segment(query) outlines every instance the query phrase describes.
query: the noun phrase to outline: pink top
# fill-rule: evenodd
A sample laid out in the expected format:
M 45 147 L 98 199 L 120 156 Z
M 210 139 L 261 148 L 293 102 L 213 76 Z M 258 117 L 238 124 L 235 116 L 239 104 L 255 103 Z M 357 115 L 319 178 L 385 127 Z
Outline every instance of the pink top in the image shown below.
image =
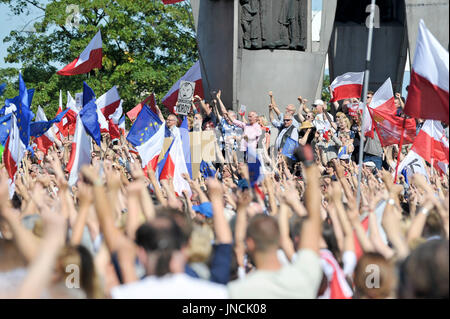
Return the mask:
M 247 148 L 249 144 L 256 152 L 257 147 L 257 143 L 259 138 L 262 133 L 262 131 L 261 126 L 257 123 L 252 124 L 254 125 L 248 124 L 246 124 L 238 120 L 233 120 L 233 124 L 243 129 L 243 136 L 247 136 L 248 138 L 248 144 L 247 142 L 244 138 L 242 138 L 240 148 L 241 151 L 247 151 Z

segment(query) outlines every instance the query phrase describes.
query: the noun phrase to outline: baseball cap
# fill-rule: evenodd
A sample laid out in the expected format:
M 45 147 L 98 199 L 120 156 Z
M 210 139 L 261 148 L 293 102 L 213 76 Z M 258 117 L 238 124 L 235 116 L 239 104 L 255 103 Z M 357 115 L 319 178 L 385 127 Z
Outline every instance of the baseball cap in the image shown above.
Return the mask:
M 324 105 L 324 102 L 320 99 L 316 99 L 313 104 L 315 106 L 320 105 Z
M 207 218 L 212 218 L 213 216 L 212 204 L 209 202 L 205 202 L 198 205 L 192 206 L 192 208 L 194 211 L 199 213 L 203 215 Z
M 375 168 L 376 166 L 376 164 L 374 162 L 371 161 L 367 162 L 366 162 L 362 164 L 368 167 Z

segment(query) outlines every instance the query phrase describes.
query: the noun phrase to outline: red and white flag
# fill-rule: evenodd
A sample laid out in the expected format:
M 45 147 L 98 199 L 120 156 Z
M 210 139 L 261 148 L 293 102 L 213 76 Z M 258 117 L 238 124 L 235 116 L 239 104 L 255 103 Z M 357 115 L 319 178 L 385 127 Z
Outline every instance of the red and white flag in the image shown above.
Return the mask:
M 120 105 L 121 101 L 118 91 L 116 86 L 113 86 L 110 90 L 98 98 L 96 101 L 97 108 L 100 109 L 106 119 L 109 119 L 110 115 L 112 115 Z
M 155 172 L 157 166 L 160 154 L 163 148 L 164 139 L 165 135 L 165 125 L 161 125 L 157 132 L 149 139 L 144 143 L 136 147 L 137 150 L 141 158 L 142 162 L 142 167 L 145 172 L 150 168 Z
M 83 51 L 80 56 L 73 61 L 62 69 L 56 73 L 63 76 L 68 76 L 89 73 L 92 69 L 96 68 L 100 69 L 102 66 L 102 42 L 101 33 L 99 30 L 94 37 Z
M 20 166 L 26 150 L 26 147 L 23 143 L 20 138 L 20 133 L 17 125 L 17 121 L 16 116 L 12 113 L 11 130 L 6 142 L 2 158 L 4 164 L 8 174 L 9 178 L 8 180 L 9 184 L 9 194 L 10 200 L 13 196 L 15 191 L 15 175 L 17 171 Z
M 51 128 L 45 133 L 41 136 L 35 139 L 35 143 L 36 143 L 38 149 L 42 151 L 45 154 L 47 154 L 48 150 L 53 144 L 57 138 L 53 130 L 53 128 Z M 36 115 L 36 121 L 48 121 L 44 111 L 39 105 Z
M 77 116 L 80 110 L 78 108 L 76 104 L 76 100 L 70 95 L 70 92 L 66 92 L 68 93 L 66 109 L 67 108 L 69 109 L 60 122 L 56 124 L 60 133 L 65 137 L 68 137 L 69 134 L 73 136 L 75 133 L 77 118 Z
M 128 112 L 126 114 L 131 121 L 133 122 L 137 117 L 141 111 L 144 105 L 148 105 L 153 112 L 157 114 L 156 105 L 156 98 L 154 93 L 153 93 L 144 100 L 138 104 L 132 109 Z
M 446 135 L 442 124 L 438 121 L 427 120 L 423 125 L 421 130 L 417 136 L 414 142 L 412 149 L 424 159 L 431 164 L 433 159 L 436 163 L 441 162 L 445 164 L 449 164 L 449 141 Z
M 328 288 L 325 292 L 322 298 L 333 299 L 351 299 L 353 295 L 352 290 L 346 280 L 345 275 L 343 271 L 331 252 L 326 249 L 320 249 L 320 255 L 322 268 L 324 272 L 327 277 L 329 283 Z
M 197 95 L 204 99 L 204 94 L 202 80 L 201 70 L 199 60 L 186 72 L 186 74 L 176 82 L 162 100 L 162 104 L 168 108 L 170 112 L 174 113 L 174 108 L 178 99 L 178 94 L 181 80 L 182 81 L 196 82 L 194 95 Z
M 374 95 L 368 108 L 372 121 L 372 128 L 369 132 L 365 126 L 364 131 L 367 136 L 374 138 L 374 128 L 377 133 L 381 144 L 383 147 L 395 144 L 399 144 L 403 133 L 403 144 L 412 144 L 416 134 L 416 124 L 414 119 L 405 119 L 396 115 L 397 109 L 395 103 L 390 77 L 378 90 Z M 363 119 L 363 126 L 367 125 Z
M 192 192 L 188 182 L 184 179 L 182 175 L 185 174 L 189 175 L 189 174 L 185 160 L 181 138 L 182 137 L 178 136 L 174 139 L 173 143 L 168 151 L 167 158 L 165 164 L 161 170 L 161 172 L 159 175 L 159 180 L 163 180 L 168 179 L 171 177 L 173 181 L 173 185 L 177 196 L 183 196 L 183 191 L 187 191 L 190 197 L 192 194 Z
M 122 118 L 123 110 L 122 105 L 122 101 L 121 99 L 119 106 L 116 110 L 112 115 L 111 114 L 108 121 L 109 129 L 109 133 L 111 137 L 112 140 L 119 139 L 121 134 L 121 131 L 119 127 L 121 116 Z
M 414 60 L 411 71 L 411 78 L 404 112 L 411 117 L 425 119 L 436 120 L 449 123 L 449 54 L 446 50 L 426 27 L 424 21 L 420 19 L 419 28 L 419 32 Z
M 364 72 L 349 72 L 337 77 L 330 86 L 331 90 L 332 99 L 329 101 L 332 102 L 352 98 L 360 98 L 362 93 L 364 76 Z
M 77 117 L 75 134 L 74 139 L 72 146 L 70 158 L 68 163 L 66 169 L 70 174 L 68 183 L 71 187 L 76 184 L 80 170 L 83 165 L 89 165 L 91 162 L 92 138 L 88 135 L 85 129 L 82 121 L 79 115 Z

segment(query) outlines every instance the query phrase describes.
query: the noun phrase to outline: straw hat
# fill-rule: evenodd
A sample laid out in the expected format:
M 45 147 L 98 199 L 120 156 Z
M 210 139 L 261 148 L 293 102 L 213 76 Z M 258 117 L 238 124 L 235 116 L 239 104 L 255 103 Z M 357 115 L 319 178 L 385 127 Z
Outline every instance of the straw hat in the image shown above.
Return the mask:
M 305 129 L 314 128 L 314 125 L 309 121 L 304 121 L 300 127 L 299 130 Z

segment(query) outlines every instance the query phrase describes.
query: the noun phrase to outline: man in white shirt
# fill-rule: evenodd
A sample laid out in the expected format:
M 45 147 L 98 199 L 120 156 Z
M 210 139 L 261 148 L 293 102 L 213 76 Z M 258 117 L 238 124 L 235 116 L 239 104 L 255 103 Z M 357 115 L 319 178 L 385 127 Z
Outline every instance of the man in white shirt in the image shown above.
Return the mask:
M 323 131 L 323 132 L 327 131 L 331 129 L 331 125 L 330 121 L 333 122 L 334 120 L 333 116 L 330 113 L 326 114 L 326 106 L 324 102 L 319 99 L 314 102 L 313 107 L 316 111 L 316 115 L 313 124 L 316 127 L 317 131 Z

